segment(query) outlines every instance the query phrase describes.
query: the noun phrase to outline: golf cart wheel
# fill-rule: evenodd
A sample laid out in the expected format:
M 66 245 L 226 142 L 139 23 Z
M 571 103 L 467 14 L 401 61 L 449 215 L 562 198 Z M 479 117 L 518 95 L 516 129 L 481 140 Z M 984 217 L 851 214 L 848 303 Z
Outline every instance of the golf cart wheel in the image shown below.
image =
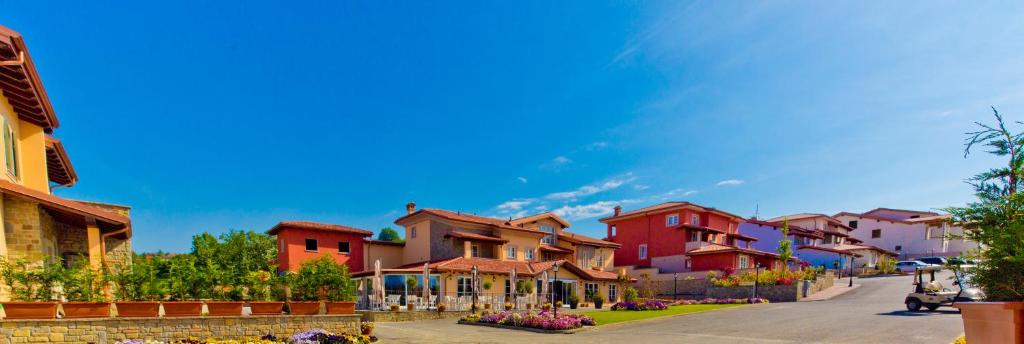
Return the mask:
M 922 303 L 920 300 L 916 299 L 911 299 L 906 301 L 906 306 L 909 311 L 919 311 L 922 307 Z
M 936 304 L 928 304 L 924 306 L 926 307 L 928 311 L 934 311 L 940 307 L 940 305 Z

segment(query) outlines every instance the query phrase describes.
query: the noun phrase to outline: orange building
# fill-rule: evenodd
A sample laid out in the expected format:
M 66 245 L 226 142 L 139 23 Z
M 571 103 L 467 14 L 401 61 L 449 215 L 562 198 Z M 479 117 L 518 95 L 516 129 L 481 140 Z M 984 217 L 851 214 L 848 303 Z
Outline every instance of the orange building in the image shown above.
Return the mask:
M 364 260 L 365 239 L 373 235 L 371 231 L 346 226 L 302 221 L 286 221 L 279 223 L 269 230 L 268 234 L 276 236 L 278 245 L 279 271 L 297 271 L 303 261 L 325 255 L 330 257 L 340 264 L 348 265 L 349 271 L 361 271 L 365 269 Z

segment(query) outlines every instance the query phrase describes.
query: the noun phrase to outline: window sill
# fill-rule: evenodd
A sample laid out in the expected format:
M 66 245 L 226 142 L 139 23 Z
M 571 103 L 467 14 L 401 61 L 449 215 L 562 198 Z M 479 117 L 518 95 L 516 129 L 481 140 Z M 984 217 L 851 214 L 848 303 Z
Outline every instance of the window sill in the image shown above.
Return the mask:
M 351 255 L 351 253 L 349 252 L 338 252 L 339 255 Z
M 305 252 L 312 253 L 317 253 L 320 251 L 316 250 L 304 250 Z

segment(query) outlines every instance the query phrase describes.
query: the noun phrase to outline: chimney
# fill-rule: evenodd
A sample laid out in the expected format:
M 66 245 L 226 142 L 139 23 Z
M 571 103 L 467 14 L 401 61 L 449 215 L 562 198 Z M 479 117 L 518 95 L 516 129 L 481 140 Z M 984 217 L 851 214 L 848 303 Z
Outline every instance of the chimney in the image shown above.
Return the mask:
M 416 204 L 414 202 L 410 202 L 406 204 L 406 206 L 407 214 L 411 214 L 415 212 L 416 208 Z
M 621 213 L 622 208 L 620 205 L 616 205 L 614 208 L 614 216 L 619 216 Z

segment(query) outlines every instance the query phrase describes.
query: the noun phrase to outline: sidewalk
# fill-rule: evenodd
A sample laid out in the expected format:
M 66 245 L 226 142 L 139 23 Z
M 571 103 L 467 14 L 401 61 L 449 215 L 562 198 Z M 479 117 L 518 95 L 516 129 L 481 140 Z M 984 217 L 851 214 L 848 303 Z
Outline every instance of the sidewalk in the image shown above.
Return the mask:
M 828 300 L 858 288 L 862 286 L 861 284 L 855 284 L 851 287 L 844 283 L 845 284 L 836 284 L 829 288 L 816 293 L 809 296 L 798 301 L 800 302 L 821 301 Z

